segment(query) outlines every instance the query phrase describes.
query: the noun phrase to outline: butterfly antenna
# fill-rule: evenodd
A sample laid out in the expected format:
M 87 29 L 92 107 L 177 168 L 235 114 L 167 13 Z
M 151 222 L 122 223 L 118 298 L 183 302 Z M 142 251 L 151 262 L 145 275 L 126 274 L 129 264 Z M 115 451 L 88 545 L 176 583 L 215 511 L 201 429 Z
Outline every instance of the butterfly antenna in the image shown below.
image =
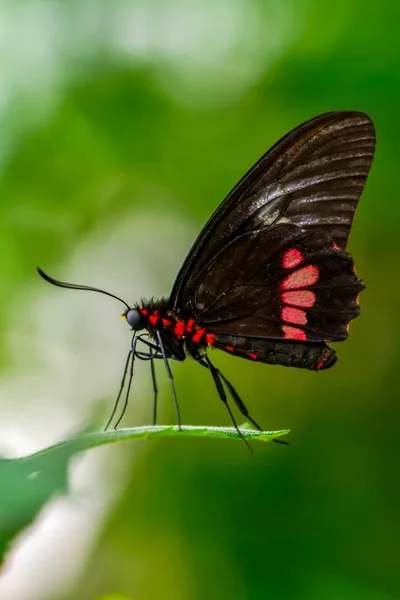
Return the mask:
M 46 281 L 56 286 L 69 289 L 84 290 L 97 292 L 108 296 L 116 299 L 123 303 L 127 307 L 128 311 L 130 308 L 128 304 L 123 300 L 117 296 L 104 290 L 90 286 L 78 285 L 68 283 L 59 281 L 52 278 L 48 275 L 43 272 L 44 271 L 37 266 L 37 271 L 40 276 Z

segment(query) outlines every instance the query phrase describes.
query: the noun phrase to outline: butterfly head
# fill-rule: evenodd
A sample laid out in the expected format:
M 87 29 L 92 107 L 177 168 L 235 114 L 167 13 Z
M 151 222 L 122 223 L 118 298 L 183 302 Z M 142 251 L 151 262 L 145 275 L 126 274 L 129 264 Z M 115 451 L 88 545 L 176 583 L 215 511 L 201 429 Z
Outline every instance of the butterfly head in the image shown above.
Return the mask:
M 130 325 L 133 330 L 138 331 L 145 328 L 146 323 L 145 318 L 142 312 L 137 308 L 133 308 L 128 310 L 120 316 Z

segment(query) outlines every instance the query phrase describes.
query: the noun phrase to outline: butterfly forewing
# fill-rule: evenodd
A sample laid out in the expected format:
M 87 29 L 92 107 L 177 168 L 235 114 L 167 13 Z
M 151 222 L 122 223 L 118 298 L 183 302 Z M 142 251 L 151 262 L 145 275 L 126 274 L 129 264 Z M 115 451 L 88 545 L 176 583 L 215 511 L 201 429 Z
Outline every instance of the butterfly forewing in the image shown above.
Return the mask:
M 243 234 L 263 231 L 287 222 L 306 230 L 324 231 L 339 248 L 345 248 L 358 200 L 361 194 L 372 161 L 375 144 L 375 132 L 373 124 L 366 114 L 358 112 L 333 112 L 322 115 L 303 124 L 284 137 L 260 159 L 231 192 L 213 215 L 200 234 L 182 267 L 174 286 L 170 300 L 174 307 L 190 307 L 195 293 L 201 282 L 202 274 L 219 251 Z

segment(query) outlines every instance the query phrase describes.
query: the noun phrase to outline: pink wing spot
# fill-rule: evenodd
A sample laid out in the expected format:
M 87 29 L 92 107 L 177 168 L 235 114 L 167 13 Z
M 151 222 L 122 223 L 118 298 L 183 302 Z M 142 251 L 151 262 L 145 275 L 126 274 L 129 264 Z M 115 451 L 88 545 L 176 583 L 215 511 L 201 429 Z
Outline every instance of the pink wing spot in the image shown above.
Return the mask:
M 284 325 L 282 328 L 284 333 L 284 338 L 287 339 L 293 339 L 299 341 L 306 341 L 306 336 L 305 332 L 298 328 Z
M 195 333 L 192 338 L 192 340 L 194 343 L 198 343 L 206 332 L 207 331 L 203 328 L 199 328 Z
M 175 335 L 178 339 L 181 339 L 185 331 L 185 323 L 182 321 L 178 321 L 175 325 L 174 331 Z
M 248 357 L 254 359 L 252 360 L 257 360 L 257 354 L 253 353 L 248 353 L 247 355 Z
M 300 264 L 303 260 L 303 256 L 301 252 L 295 248 L 291 248 L 293 249 L 290 249 L 284 254 L 282 262 L 282 266 L 285 268 L 289 269 L 294 268 Z
M 300 290 L 298 291 L 291 291 L 282 293 L 281 297 L 283 302 L 287 304 L 308 308 L 312 307 L 315 303 L 316 299 L 316 296 L 314 292 L 307 290 Z
M 302 325 L 307 325 L 307 316 L 305 311 L 296 308 L 288 307 L 283 307 L 281 316 L 283 321 L 294 323 Z
M 214 344 L 215 338 L 216 337 L 215 334 L 209 333 L 207 335 L 206 333 L 205 339 L 207 344 L 212 345 Z
M 308 265 L 308 266 L 301 268 L 287 276 L 283 281 L 281 285 L 281 289 L 288 289 L 301 288 L 313 285 L 318 279 L 319 275 L 319 270 L 316 266 L 312 265 Z
M 234 347 L 232 346 L 226 346 L 225 349 L 230 352 L 234 352 Z

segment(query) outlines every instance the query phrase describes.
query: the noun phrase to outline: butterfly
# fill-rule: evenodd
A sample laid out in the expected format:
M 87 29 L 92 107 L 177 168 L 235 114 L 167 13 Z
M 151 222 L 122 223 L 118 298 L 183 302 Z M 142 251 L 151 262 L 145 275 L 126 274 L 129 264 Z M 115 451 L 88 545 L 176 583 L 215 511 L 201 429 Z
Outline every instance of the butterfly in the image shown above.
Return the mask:
M 360 313 L 358 297 L 365 285 L 357 276 L 351 255 L 345 251 L 356 208 L 372 162 L 375 146 L 375 130 L 371 119 L 362 112 L 339 111 L 323 114 L 302 124 L 278 141 L 243 177 L 213 214 L 199 235 L 182 265 L 168 298 L 139 302 L 132 307 L 116 296 L 100 289 L 57 281 L 38 269 L 39 274 L 50 283 L 63 287 L 96 291 L 118 299 L 127 307 L 123 315 L 133 332 L 131 344 L 118 397 L 107 426 L 112 422 L 128 376 L 124 408 L 115 426 L 120 422 L 127 405 L 135 358 L 150 361 L 154 393 L 153 423 L 156 419 L 157 395 L 154 362 L 158 358 L 164 362 L 171 384 L 179 428 L 181 420 L 170 360 L 183 361 L 189 356 L 210 371 L 220 398 L 227 407 L 234 425 L 238 429 L 228 401 L 229 394 L 241 413 L 259 429 L 236 390 L 211 361 L 207 349 L 213 348 L 250 361 L 320 371 L 332 367 L 337 359 L 336 352 L 327 344 L 347 339 L 350 322 Z

